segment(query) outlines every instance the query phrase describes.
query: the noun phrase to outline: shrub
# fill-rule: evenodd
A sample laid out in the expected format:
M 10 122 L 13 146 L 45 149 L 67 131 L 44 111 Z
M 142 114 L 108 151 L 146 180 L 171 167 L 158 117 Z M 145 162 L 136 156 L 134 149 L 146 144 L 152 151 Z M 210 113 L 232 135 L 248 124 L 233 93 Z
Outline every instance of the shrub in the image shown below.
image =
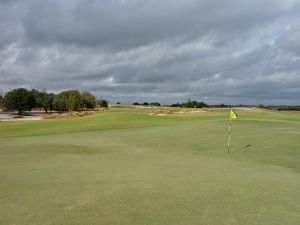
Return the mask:
M 108 106 L 108 102 L 106 100 L 102 99 L 98 99 L 96 102 L 97 106 L 100 107 L 107 108 Z

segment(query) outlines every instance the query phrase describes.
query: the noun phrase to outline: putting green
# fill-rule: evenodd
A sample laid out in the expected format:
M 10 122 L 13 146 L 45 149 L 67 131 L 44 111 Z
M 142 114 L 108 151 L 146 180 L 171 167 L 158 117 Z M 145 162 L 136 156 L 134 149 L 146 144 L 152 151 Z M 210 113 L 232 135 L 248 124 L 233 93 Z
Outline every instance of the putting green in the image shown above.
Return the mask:
M 20 122 L 0 122 L 0 224 L 10 225 L 15 224 L 29 225 L 36 224 L 78 224 L 163 225 L 181 225 L 185 224 L 226 225 L 300 225 L 300 113 L 295 112 L 255 111 L 239 111 L 239 120 L 232 123 L 232 135 L 231 155 L 227 157 L 228 112 L 223 110 L 212 112 L 179 115 L 151 116 L 146 110 L 124 109 L 114 109 L 109 112 L 95 114 L 91 116 L 76 119 Z

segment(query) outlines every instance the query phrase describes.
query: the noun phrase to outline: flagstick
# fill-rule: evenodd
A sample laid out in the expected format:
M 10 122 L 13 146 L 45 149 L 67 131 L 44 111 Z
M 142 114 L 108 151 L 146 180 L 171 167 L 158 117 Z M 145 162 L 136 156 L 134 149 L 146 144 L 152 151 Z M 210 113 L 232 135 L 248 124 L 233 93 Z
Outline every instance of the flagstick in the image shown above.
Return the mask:
M 229 156 L 230 150 L 230 141 L 231 127 L 231 110 L 230 112 L 230 118 L 229 129 L 228 142 L 227 156 Z

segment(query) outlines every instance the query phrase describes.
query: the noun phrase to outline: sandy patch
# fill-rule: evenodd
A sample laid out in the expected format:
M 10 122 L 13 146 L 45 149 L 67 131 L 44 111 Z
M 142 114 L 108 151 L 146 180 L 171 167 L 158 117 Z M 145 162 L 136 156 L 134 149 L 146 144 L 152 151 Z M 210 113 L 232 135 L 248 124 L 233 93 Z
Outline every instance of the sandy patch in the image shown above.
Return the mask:
M 192 110 L 194 111 L 190 111 L 190 113 L 200 113 L 205 112 L 207 111 L 199 110 Z
M 160 113 L 158 114 L 154 114 L 157 116 L 165 116 L 169 114 Z
M 183 114 L 200 113 L 204 113 L 208 111 L 202 110 L 179 110 L 181 111 L 173 110 L 160 110 L 157 112 L 153 112 L 148 115 L 161 116 L 171 115 L 178 114 Z
M 250 112 L 260 112 L 264 110 L 256 107 L 243 108 L 245 107 L 234 107 L 233 110 L 245 111 Z
M 39 112 L 35 112 L 31 113 L 28 115 L 20 116 L 15 113 L 0 112 L 0 121 L 25 121 L 40 120 L 42 119 L 43 113 Z
M 16 118 L 2 119 L 0 119 L 0 121 L 29 121 L 40 120 L 43 118 L 40 116 L 33 116 L 35 117 L 30 117 Z

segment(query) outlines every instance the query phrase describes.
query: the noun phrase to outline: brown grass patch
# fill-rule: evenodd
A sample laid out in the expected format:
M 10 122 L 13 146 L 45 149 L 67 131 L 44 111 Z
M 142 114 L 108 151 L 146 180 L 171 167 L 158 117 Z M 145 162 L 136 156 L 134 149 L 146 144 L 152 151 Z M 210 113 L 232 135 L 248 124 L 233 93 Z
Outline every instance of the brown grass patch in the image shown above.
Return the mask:
M 197 108 L 199 109 L 189 108 L 161 108 L 159 109 L 152 109 L 150 115 L 155 115 L 160 116 L 164 115 L 181 114 L 199 113 L 207 112 L 212 110 L 202 108 L 204 109 Z
M 87 111 L 81 111 L 83 112 L 67 113 L 69 114 L 60 113 L 48 114 L 44 116 L 43 115 L 43 119 L 58 119 L 75 118 L 87 116 L 93 114 L 93 112 Z

